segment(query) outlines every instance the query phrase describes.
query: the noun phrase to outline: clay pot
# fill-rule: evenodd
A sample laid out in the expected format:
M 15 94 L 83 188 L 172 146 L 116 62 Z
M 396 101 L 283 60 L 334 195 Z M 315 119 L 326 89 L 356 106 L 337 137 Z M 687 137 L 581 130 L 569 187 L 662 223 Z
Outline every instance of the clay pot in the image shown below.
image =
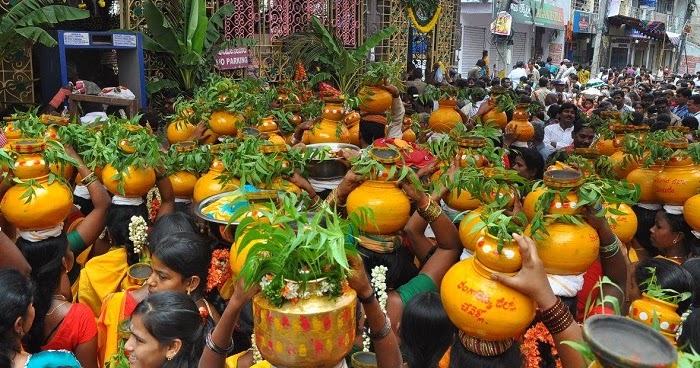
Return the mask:
M 653 204 L 661 202 L 657 196 L 654 182 L 664 167 L 660 165 L 653 165 L 648 168 L 639 167 L 629 173 L 626 178 L 629 183 L 638 185 L 640 189 L 640 194 L 639 203 Z
M 235 115 L 229 112 L 223 110 L 219 110 L 212 113 L 209 122 L 209 127 L 215 134 L 220 135 L 226 135 L 235 136 L 237 132 L 237 125 L 244 121 L 244 117 L 239 114 Z
M 5 127 L 3 132 L 9 143 L 9 141 L 11 141 L 21 139 L 22 131 L 14 126 L 13 123 L 8 123 Z
M 610 213 L 606 214 L 612 232 L 625 244 L 630 242 L 635 235 L 637 230 L 638 224 L 637 216 L 630 206 L 624 204 L 615 205 L 614 209 L 625 213 L 625 215 L 618 215 Z M 606 203 L 604 207 L 610 207 Z
M 499 110 L 495 107 L 496 103 L 495 98 L 490 98 L 488 101 L 489 105 L 494 107 L 491 110 L 482 116 L 482 121 L 485 122 L 497 125 L 502 129 L 504 129 L 508 123 L 507 117 L 506 113 Z
M 477 198 L 474 198 L 469 191 L 465 190 L 458 191 L 457 189 L 450 191 L 443 196 L 443 199 L 448 206 L 453 209 L 459 211 L 464 211 L 473 210 L 477 208 L 482 205 L 481 201 Z
M 412 128 L 409 128 L 403 131 L 402 140 L 409 142 L 413 142 L 415 143 L 417 139 L 416 134 L 413 130 Z
M 610 140 L 602 139 L 597 142 L 595 147 L 599 150 L 601 155 L 610 156 L 612 156 L 616 151 L 613 141 L 614 140 Z
M 344 124 L 339 120 L 334 121 L 324 118 L 320 122 L 316 123 L 309 132 L 309 141 L 311 144 L 326 143 L 350 143 L 351 139 L 350 133 Z M 358 141 L 359 139 L 359 124 L 357 124 L 358 134 Z
M 350 144 L 352 144 L 358 146 L 360 145 L 360 139 L 359 126 L 360 128 L 359 119 L 359 113 L 358 116 L 358 120 L 348 123 L 347 117 L 345 121 L 346 128 L 347 127 L 350 138 Z M 354 112 L 350 114 L 356 114 L 358 113 Z M 308 131 L 304 132 L 308 133 Z M 308 138 L 308 134 L 307 135 Z
M 21 180 L 26 180 L 48 175 L 50 170 L 46 162 L 43 157 L 43 153 L 47 147 L 44 141 L 36 139 L 21 139 L 9 142 L 10 149 L 18 154 L 13 170 L 14 175 Z
M 142 168 L 130 166 L 120 173 L 109 163 L 103 169 L 102 179 L 105 186 L 112 194 L 119 195 L 130 198 L 135 198 L 142 197 L 147 194 L 150 189 L 155 185 L 156 177 L 154 170 L 151 168 Z M 124 193 L 122 194 L 119 190 L 120 181 Z M 119 180 L 118 174 L 121 174 L 121 180 Z
M 507 340 L 524 332 L 535 317 L 535 303 L 528 297 L 521 293 L 492 280 L 489 275 L 497 270 L 488 269 L 476 256 L 459 262 L 450 268 L 442 280 L 440 294 L 446 312 L 455 326 L 469 335 L 484 340 L 490 341 Z
M 458 149 L 458 154 L 460 157 L 460 162 L 462 167 L 485 167 L 489 165 L 488 159 L 476 150 L 485 147 L 487 143 L 485 138 L 481 137 L 463 137 L 457 139 Z
M 577 207 L 578 197 L 574 190 L 583 183 L 583 178 L 582 174 L 576 171 L 568 170 L 549 170 L 544 174 L 543 181 L 546 188 L 557 191 L 570 190 L 565 201 L 562 200 L 559 194 L 556 194 L 554 199 L 545 210 L 547 214 L 572 215 L 580 213 L 582 209 Z M 542 187 L 539 187 L 528 194 L 523 203 L 523 210 L 526 216 L 529 220 L 533 219 L 536 213 L 536 205 L 539 198 L 548 190 Z
M 459 113 L 454 110 L 457 102 L 456 99 L 450 99 L 448 100 L 439 100 L 438 102 L 439 106 L 437 110 L 431 113 L 429 120 L 429 126 L 434 132 L 443 133 L 447 133 L 453 130 L 458 124 L 462 123 L 462 119 Z
M 178 171 L 168 177 L 172 185 L 175 197 L 179 198 L 183 198 L 187 199 L 192 198 L 194 191 L 195 186 L 198 180 L 197 176 L 191 172 L 185 171 Z
M 505 273 L 515 273 L 521 268 L 522 262 L 522 258 L 518 246 L 510 242 L 506 242 L 500 251 L 498 249 L 498 239 L 489 233 L 486 233 L 477 239 L 475 255 L 480 262 L 486 267 L 490 269 Z
M 360 208 L 365 207 L 371 209 L 373 213 L 374 222 L 366 218 L 359 226 L 360 231 L 370 234 L 381 235 L 387 235 L 395 233 L 403 229 L 408 220 L 410 211 L 410 201 L 403 191 L 396 186 L 394 182 L 375 180 L 367 180 L 354 190 L 348 195 L 346 206 L 348 214 L 354 214 L 361 216 Z
M 268 117 L 261 118 L 258 123 L 257 128 L 260 133 L 270 133 L 278 131 L 278 126 L 276 122 L 275 121 L 273 116 L 266 116 Z
M 272 306 L 259 292 L 253 299 L 253 315 L 256 344 L 262 356 L 271 364 L 278 367 L 317 367 L 330 368 L 342 360 L 352 350 L 356 331 L 356 292 L 348 288 L 343 295 L 336 298 L 318 297 L 312 291 L 310 299 L 301 299 L 295 303 L 286 303 L 279 307 Z
M 683 214 L 686 221 L 690 227 L 697 231 L 700 231 L 700 193 L 688 199 L 685 203 L 684 206 Z
M 530 141 L 534 136 L 534 129 L 533 125 L 529 121 L 529 115 L 526 110 L 529 104 L 517 104 L 515 110 L 513 114 L 513 119 L 506 126 L 505 130 L 513 129 L 515 133 L 515 137 L 516 141 L 525 142 Z
M 219 194 L 224 192 L 236 190 L 240 187 L 240 181 L 237 179 L 224 183 L 217 178 L 223 174 L 225 168 L 223 163 L 217 158 L 215 158 L 210 165 L 210 170 L 198 179 L 195 185 L 193 193 L 193 199 L 196 204 L 207 198 L 216 194 Z
M 677 329 L 681 324 L 681 319 L 677 312 L 678 305 L 666 302 L 649 296 L 643 292 L 642 298 L 636 300 L 631 303 L 628 317 L 651 327 L 654 321 L 654 315 L 658 319 L 660 331 L 659 332 L 668 339 L 675 345 L 675 334 Z
M 188 122 L 181 120 L 173 120 L 168 126 L 166 133 L 167 138 L 170 144 L 174 144 L 185 141 L 189 140 L 195 132 L 196 126 Z
M 675 166 L 666 165 L 654 181 L 655 192 L 660 201 L 669 205 L 681 206 L 691 197 L 698 193 L 698 189 L 700 189 L 700 170 L 695 166 L 691 164 L 685 164 L 687 165 Z
M 585 272 L 597 259 L 600 245 L 600 240 L 596 230 L 586 223 L 580 225 L 568 224 L 556 222 L 550 223 L 546 224 L 546 229 L 549 235 L 541 234 L 542 240 L 535 240 L 540 258 L 547 273 L 558 275 L 578 275 Z M 531 228 L 529 225 L 524 232 L 527 236 L 532 237 Z
M 484 210 L 484 207 L 479 207 L 468 214 L 462 219 L 459 225 L 459 235 L 460 241 L 464 248 L 472 252 L 476 251 L 478 240 L 486 234 L 485 229 L 478 231 L 473 231 L 476 225 L 482 223 L 481 217 L 480 217 Z
M 391 108 L 393 98 L 391 94 L 387 91 L 385 89 L 373 86 L 365 86 L 359 91 L 358 96 L 361 99 L 360 110 L 372 114 L 383 114 Z
M 625 179 L 632 171 L 636 169 L 640 166 L 637 160 L 632 156 L 621 151 L 616 151 L 611 157 L 611 162 L 616 173 L 619 179 Z
M 325 104 L 322 113 L 322 118 L 327 120 L 334 121 L 338 121 L 342 120 L 345 116 L 344 109 L 344 99 L 325 98 L 324 100 Z

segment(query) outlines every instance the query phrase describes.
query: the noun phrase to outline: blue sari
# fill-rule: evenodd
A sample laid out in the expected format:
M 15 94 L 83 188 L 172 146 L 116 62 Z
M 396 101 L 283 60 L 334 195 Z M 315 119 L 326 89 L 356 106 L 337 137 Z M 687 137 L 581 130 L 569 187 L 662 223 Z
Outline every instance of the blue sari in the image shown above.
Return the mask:
M 79 362 L 71 352 L 64 350 L 47 350 L 31 355 L 28 359 L 25 368 L 82 368 Z

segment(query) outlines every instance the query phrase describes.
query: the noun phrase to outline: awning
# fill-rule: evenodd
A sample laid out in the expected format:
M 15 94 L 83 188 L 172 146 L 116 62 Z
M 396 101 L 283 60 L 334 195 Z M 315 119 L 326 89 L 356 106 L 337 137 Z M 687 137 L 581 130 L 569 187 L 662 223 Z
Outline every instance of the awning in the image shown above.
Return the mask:
M 609 24 L 616 26 L 625 25 L 633 28 L 642 34 L 648 37 L 660 40 L 666 39 L 667 37 L 665 30 L 665 25 L 663 22 L 654 20 L 652 21 L 645 21 L 635 18 L 622 15 L 616 15 L 608 18 Z
M 677 33 L 669 32 L 667 30 L 666 34 L 668 38 L 669 41 L 675 46 L 676 46 L 680 45 L 681 39 L 681 34 Z

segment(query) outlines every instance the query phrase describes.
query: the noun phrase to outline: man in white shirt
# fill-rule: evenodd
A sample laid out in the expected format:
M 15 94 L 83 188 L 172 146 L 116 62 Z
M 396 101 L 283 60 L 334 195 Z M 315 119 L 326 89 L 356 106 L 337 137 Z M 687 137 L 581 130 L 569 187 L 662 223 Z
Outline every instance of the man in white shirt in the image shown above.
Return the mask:
M 566 80 L 570 74 L 574 73 L 575 75 L 576 71 L 576 68 L 571 64 L 570 60 L 566 59 L 563 60 L 563 61 L 556 79 L 562 80 Z
M 508 78 L 512 81 L 513 81 L 513 86 L 517 86 L 519 82 L 521 77 L 526 77 L 526 79 L 528 75 L 527 72 L 524 68 L 524 63 L 522 62 L 517 62 L 513 70 L 508 74 Z
M 700 121 L 700 95 L 693 95 L 687 100 L 686 105 L 690 114 Z
M 625 104 L 625 95 L 624 91 L 620 90 L 616 90 L 611 93 L 611 95 L 615 107 L 617 111 L 618 111 L 622 114 L 630 113 L 636 111 L 630 106 Z
M 546 147 L 551 147 L 557 150 L 559 150 L 571 145 L 573 141 L 572 133 L 573 129 L 573 124 L 576 118 L 576 108 L 574 104 L 568 102 L 561 105 L 560 112 L 558 116 L 558 123 L 546 126 L 544 130 L 544 137 L 543 142 Z

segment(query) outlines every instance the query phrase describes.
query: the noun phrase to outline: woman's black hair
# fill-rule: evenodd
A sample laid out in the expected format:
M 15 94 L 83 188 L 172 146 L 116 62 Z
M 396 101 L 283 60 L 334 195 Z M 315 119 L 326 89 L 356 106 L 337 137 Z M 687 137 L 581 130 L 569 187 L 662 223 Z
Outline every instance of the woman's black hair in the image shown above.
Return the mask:
M 516 157 L 521 157 L 527 166 L 528 170 L 534 170 L 536 180 L 542 179 L 545 165 L 544 159 L 540 153 L 536 150 L 531 148 L 517 147 L 511 149 L 511 153 L 509 158 L 512 165 Z
M 418 275 L 418 270 L 414 262 L 414 257 L 408 249 L 403 246 L 399 246 L 393 253 L 378 253 L 367 249 L 363 247 L 358 247 L 359 252 L 363 256 L 363 260 L 366 272 L 369 275 L 374 267 L 382 265 L 388 268 L 386 276 L 386 284 L 388 290 L 394 290 L 408 282 L 414 277 Z
M 687 316 L 681 327 L 682 330 L 677 342 L 679 349 L 684 352 L 691 354 L 700 351 L 700 310 L 695 309 Z
M 670 260 L 661 258 L 654 258 L 641 261 L 636 264 L 634 275 L 637 284 L 641 292 L 646 292 L 642 283 L 649 279 L 652 275 L 652 268 L 656 277 L 656 282 L 659 287 L 663 289 L 669 289 L 681 293 L 694 293 L 695 287 L 693 277 L 687 270 Z M 691 305 L 692 297 L 678 303 L 678 313 L 682 313 Z
M 144 203 L 138 206 L 118 205 L 113 204 L 108 209 L 106 217 L 106 225 L 113 244 L 115 246 L 125 246 L 127 253 L 127 262 L 129 266 L 139 262 L 139 255 L 134 252 L 133 242 L 129 238 L 129 225 L 133 216 L 141 216 L 144 220 L 149 221 L 148 211 Z
M 638 224 L 634 239 L 640 244 L 650 257 L 654 257 L 660 254 L 658 249 L 651 244 L 650 235 L 650 229 L 654 226 L 655 222 L 656 210 L 651 210 L 635 205 L 632 208 L 637 218 Z
M 197 306 L 193 300 L 185 294 L 171 291 L 165 291 L 150 296 L 138 304 L 132 316 L 139 316 L 146 330 L 158 341 L 161 346 L 166 346 L 176 339 L 182 340 L 182 346 L 172 360 L 166 360 L 162 368 L 193 368 L 197 367 L 204 348 L 205 327 L 202 322 Z
M 685 261 L 681 266 L 689 272 L 693 278 L 695 288 L 693 292 L 693 298 L 692 307 L 696 308 L 700 307 L 700 258 L 690 258 Z
M 202 237 L 192 232 L 180 232 L 170 234 L 155 245 L 153 256 L 173 271 L 181 275 L 183 279 L 198 275 L 200 279 L 197 289 L 192 291 L 197 296 L 201 296 L 206 285 L 208 272 L 212 256 L 210 248 Z
M 185 213 L 181 212 L 173 212 L 164 215 L 155 222 L 148 235 L 148 246 L 151 254 L 155 253 L 155 245 L 159 243 L 164 239 L 174 233 L 187 232 L 196 234 L 198 230 L 197 226 L 193 218 Z
M 360 135 L 366 144 L 371 145 L 376 139 L 380 139 L 385 137 L 385 132 L 386 126 L 380 123 L 365 121 L 361 120 L 359 129 Z
M 33 303 L 34 288 L 32 282 L 18 271 L 10 268 L 0 269 L 0 305 L 0 350 L 0 367 L 11 367 L 14 356 L 21 352 L 21 337 L 17 335 L 14 329 L 15 323 L 20 316 L 26 318 L 29 306 Z
M 683 215 L 671 214 L 662 209 L 661 211 L 665 219 L 668 223 L 672 232 L 680 232 L 684 235 L 682 240 L 685 252 L 689 257 L 700 256 L 700 240 L 693 234 L 693 230 L 687 223 Z
M 520 343 L 514 342 L 512 346 L 502 354 L 491 357 L 481 356 L 466 349 L 459 338 L 455 338 L 450 353 L 450 368 L 461 368 L 465 367 L 474 368 L 510 368 L 522 366 L 522 358 L 520 350 Z
M 417 295 L 404 307 L 401 319 L 401 340 L 403 356 L 409 367 L 418 367 L 435 368 L 447 350 L 453 342 L 456 330 L 443 307 L 440 296 L 437 292 L 430 292 Z
M 52 301 L 61 280 L 62 269 L 62 260 L 66 255 L 68 247 L 68 241 L 65 233 L 57 237 L 53 237 L 37 242 L 30 242 L 21 237 L 17 240 L 16 244 L 31 267 L 31 278 L 36 286 L 33 301 L 36 313 L 33 325 L 28 333 L 26 350 L 31 353 L 41 352 L 41 347 L 45 345 L 44 326 L 46 314 L 49 310 Z

